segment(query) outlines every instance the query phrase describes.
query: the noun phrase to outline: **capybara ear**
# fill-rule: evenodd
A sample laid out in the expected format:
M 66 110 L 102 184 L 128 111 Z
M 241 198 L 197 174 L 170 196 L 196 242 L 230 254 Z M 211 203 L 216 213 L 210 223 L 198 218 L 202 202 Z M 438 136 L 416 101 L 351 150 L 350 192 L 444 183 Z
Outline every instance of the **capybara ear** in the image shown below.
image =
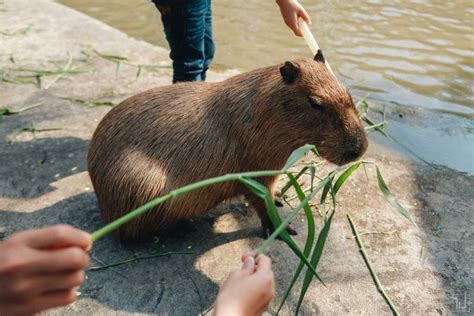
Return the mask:
M 325 59 L 324 57 L 321 49 L 318 49 L 317 53 L 314 58 L 314 60 L 318 62 L 325 63 Z
M 299 66 L 292 62 L 288 61 L 286 61 L 284 65 L 280 68 L 280 72 L 282 76 L 284 81 L 286 84 L 290 84 L 294 82 L 298 76 L 299 74 Z

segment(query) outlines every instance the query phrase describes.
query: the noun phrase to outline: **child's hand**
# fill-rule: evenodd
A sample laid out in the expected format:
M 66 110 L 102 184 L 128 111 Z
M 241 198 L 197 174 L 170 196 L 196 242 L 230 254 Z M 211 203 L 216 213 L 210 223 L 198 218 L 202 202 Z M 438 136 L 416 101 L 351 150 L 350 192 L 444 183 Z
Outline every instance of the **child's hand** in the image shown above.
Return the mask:
M 75 290 L 84 280 L 84 268 L 88 265 L 89 257 L 86 251 L 91 248 L 92 242 L 90 234 L 66 225 L 59 225 L 46 228 L 16 233 L 0 244 L 0 315 L 27 315 L 36 313 L 46 309 L 66 305 L 75 301 L 76 297 Z
M 283 18 L 287 26 L 298 36 L 303 36 L 299 26 L 298 21 L 299 17 L 303 19 L 307 24 L 311 24 L 310 18 L 305 9 L 295 0 L 276 0 L 281 12 Z
M 274 284 L 274 278 L 271 266 L 271 261 L 266 255 L 259 255 L 255 261 L 253 253 L 247 253 L 242 256 L 243 266 L 241 270 L 237 270 L 231 273 L 220 289 L 216 301 L 215 316 L 248 316 L 261 315 L 265 312 L 275 293 Z

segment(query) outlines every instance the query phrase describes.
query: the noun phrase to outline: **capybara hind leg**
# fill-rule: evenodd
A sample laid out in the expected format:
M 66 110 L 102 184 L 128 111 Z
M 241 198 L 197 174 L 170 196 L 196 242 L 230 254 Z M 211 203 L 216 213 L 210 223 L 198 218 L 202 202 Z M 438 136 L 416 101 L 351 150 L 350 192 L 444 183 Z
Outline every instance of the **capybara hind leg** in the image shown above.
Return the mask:
M 260 198 L 251 193 L 244 195 L 250 204 L 255 210 L 259 217 L 261 221 L 263 232 L 263 237 L 266 239 L 274 232 L 275 228 L 268 214 L 264 201 Z M 288 225 L 286 229 L 290 235 L 295 235 L 298 233 Z

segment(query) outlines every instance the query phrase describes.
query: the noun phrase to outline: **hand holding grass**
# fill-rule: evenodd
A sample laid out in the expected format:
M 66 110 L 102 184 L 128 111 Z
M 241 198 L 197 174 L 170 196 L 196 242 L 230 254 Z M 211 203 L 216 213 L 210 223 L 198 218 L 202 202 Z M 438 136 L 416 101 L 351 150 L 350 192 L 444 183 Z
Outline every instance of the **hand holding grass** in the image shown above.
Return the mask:
M 75 288 L 84 282 L 84 269 L 89 263 L 87 252 L 92 247 L 92 241 L 89 234 L 67 225 L 58 225 L 50 227 L 16 233 L 0 244 L 0 315 L 31 315 L 50 308 L 62 306 L 72 303 L 76 300 Z
M 262 315 L 267 309 L 269 304 L 273 298 L 275 293 L 274 284 L 274 276 L 272 271 L 270 258 L 264 255 L 260 255 L 254 258 L 254 253 L 250 252 L 242 256 L 243 265 L 241 269 L 232 272 L 221 287 L 216 300 L 215 316 L 251 316 Z

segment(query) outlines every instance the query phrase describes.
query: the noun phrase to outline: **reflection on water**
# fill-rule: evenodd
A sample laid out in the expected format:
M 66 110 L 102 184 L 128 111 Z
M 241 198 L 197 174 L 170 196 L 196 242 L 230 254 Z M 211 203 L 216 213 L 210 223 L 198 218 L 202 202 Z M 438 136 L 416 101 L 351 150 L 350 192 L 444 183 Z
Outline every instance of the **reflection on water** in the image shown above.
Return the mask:
M 312 28 L 333 68 L 351 90 L 360 95 L 370 94 L 373 98 L 473 115 L 474 111 L 473 85 L 474 81 L 473 26 L 474 1 L 465 0 L 449 1 L 347 1 L 320 0 L 316 1 L 301 1 L 311 16 L 314 24 Z M 302 39 L 296 38 L 284 24 L 274 1 L 245 1 L 217 0 L 213 2 L 214 18 L 214 34 L 218 49 L 214 64 L 246 70 L 281 62 L 287 59 L 311 57 Z M 158 12 L 148 0 L 60 0 L 58 1 L 76 8 L 132 35 L 158 45 L 167 47 Z

